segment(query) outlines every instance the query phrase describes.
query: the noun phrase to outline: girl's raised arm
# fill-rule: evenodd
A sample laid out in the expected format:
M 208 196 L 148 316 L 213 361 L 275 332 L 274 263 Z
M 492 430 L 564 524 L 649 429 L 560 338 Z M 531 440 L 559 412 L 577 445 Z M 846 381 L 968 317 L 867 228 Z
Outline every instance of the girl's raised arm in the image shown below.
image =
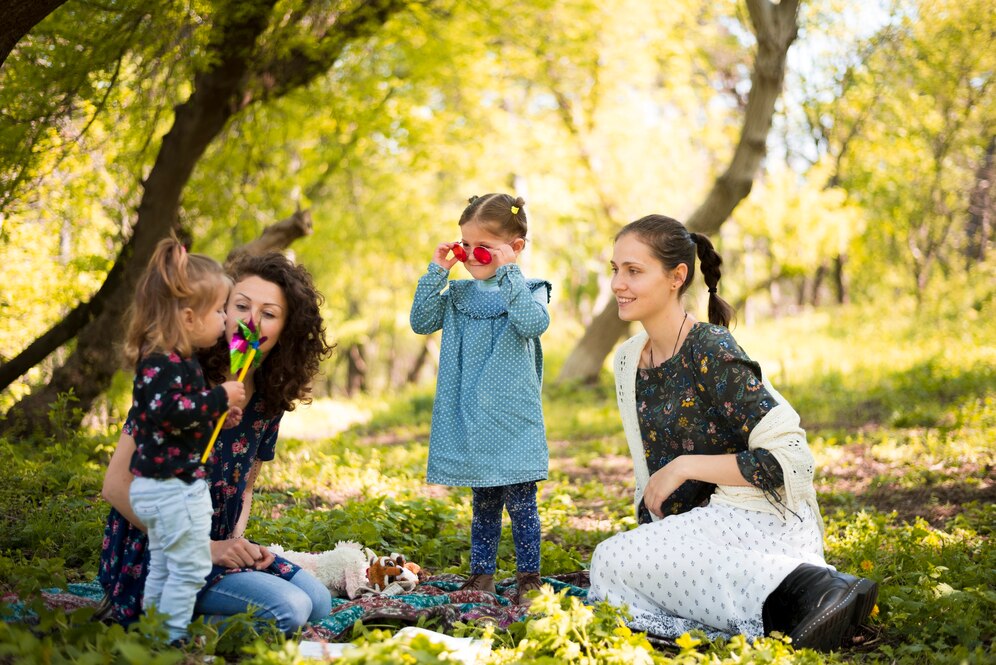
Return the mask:
M 410 323 L 413 331 L 419 334 L 429 334 L 441 329 L 448 300 L 448 293 L 441 293 L 447 284 L 448 271 L 433 261 L 419 280 L 410 314 Z
M 536 292 L 531 291 L 517 265 L 509 264 L 500 267 L 497 273 L 499 287 L 507 303 L 509 323 L 522 337 L 537 338 L 548 329 L 550 318 L 546 304 L 549 298 L 549 287 L 545 284 L 536 288 Z

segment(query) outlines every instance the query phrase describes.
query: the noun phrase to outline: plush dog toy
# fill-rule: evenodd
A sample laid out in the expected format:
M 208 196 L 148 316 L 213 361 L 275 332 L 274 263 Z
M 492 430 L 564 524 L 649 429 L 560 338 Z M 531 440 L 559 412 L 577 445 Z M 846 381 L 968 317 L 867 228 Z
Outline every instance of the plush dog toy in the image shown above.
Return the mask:
M 277 545 L 270 545 L 268 549 L 315 575 L 318 580 L 329 589 L 334 597 L 345 597 L 351 600 L 356 598 L 368 589 L 367 569 L 371 559 L 375 557 L 374 553 L 357 543 L 349 541 L 339 541 L 334 549 L 318 553 L 288 551 Z

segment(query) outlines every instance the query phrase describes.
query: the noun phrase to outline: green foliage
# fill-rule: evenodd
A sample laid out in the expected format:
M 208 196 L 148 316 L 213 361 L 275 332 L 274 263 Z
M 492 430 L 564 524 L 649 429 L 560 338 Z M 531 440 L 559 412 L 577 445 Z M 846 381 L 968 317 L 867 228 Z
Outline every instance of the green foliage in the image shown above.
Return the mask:
M 0 454 L 7 460 L 4 473 L 0 475 L 0 505 L 4 506 L 0 520 L 0 541 L 3 545 L 3 554 L 12 555 L 18 561 L 31 560 L 41 557 L 54 557 L 70 569 L 87 568 L 95 565 L 102 533 L 102 502 L 98 499 L 109 449 L 108 441 L 93 438 L 83 433 L 63 426 L 72 403 L 71 397 L 63 396 L 63 400 L 53 409 L 51 417 L 58 434 L 52 440 L 28 442 L 0 439 Z M 0 585 L 18 577 L 0 573 Z
M 960 331 L 957 318 L 941 318 L 925 330 L 911 308 L 886 331 L 868 323 L 868 310 L 855 308 L 827 317 L 818 314 L 737 331 L 749 352 L 773 370 L 776 385 L 805 412 L 822 403 L 824 427 L 809 430 L 818 465 L 818 487 L 827 525 L 825 555 L 837 568 L 873 578 L 881 585 L 877 613 L 871 621 L 874 638 L 867 647 L 828 656 L 794 649 L 776 638 L 709 642 L 690 634 L 664 650 L 649 649 L 644 638 L 623 627 L 624 612 L 604 605 L 585 607 L 562 595 L 544 593 L 531 617 L 501 633 L 486 625 L 461 625 L 456 634 L 493 640 L 492 663 L 561 662 L 577 655 L 601 662 L 707 663 L 982 663 L 990 658 L 996 603 L 992 582 L 996 553 L 991 545 L 996 511 L 991 501 L 961 501 L 957 497 L 984 496 L 996 456 L 991 444 L 996 431 L 996 387 L 983 367 L 993 348 L 988 328 Z M 249 617 L 241 617 L 222 633 L 198 623 L 205 644 L 183 655 L 161 648 L 156 618 L 151 616 L 129 631 L 88 622 L 89 609 L 69 614 L 46 610 L 36 596 L 41 590 L 94 576 L 105 506 L 99 501 L 100 482 L 111 444 L 109 439 L 63 428 L 58 441 L 0 441 L 6 468 L 0 479 L 0 592 L 19 594 L 39 622 L 0 624 L 0 659 L 96 662 L 196 661 L 213 654 L 253 663 L 304 662 L 294 642 L 269 633 L 259 636 Z M 248 534 L 256 540 L 298 550 L 322 550 L 350 538 L 382 552 L 401 551 L 430 571 L 467 573 L 469 542 L 469 490 L 424 485 L 430 398 L 418 389 L 376 406 L 362 399 L 354 410 L 370 414 L 367 422 L 327 438 L 282 440 L 277 459 L 263 467 Z M 547 386 L 546 402 L 551 446 L 551 479 L 541 484 L 542 572 L 547 575 L 583 569 L 597 543 L 618 530 L 632 527 L 632 474 L 609 382 L 592 388 Z M 347 662 L 435 662 L 442 648 L 423 639 L 393 640 L 384 626 L 358 626 Z M 515 572 L 514 547 L 507 536 L 499 546 L 499 578 Z M 958 354 L 940 353 L 953 335 L 968 335 Z M 52 415 L 58 422 L 73 405 L 68 398 Z M 787 334 L 798 353 L 781 356 Z M 284 417 L 315 419 L 304 410 Z M 844 354 L 842 344 L 863 352 Z M 847 355 L 847 366 L 833 365 Z
M 33 617 L 31 624 L 0 621 L 0 658 L 3 662 L 62 663 L 103 663 L 171 665 L 175 663 L 208 662 L 224 662 L 225 656 L 240 660 L 246 644 L 259 653 L 280 654 L 288 645 L 283 635 L 274 628 L 260 630 L 250 615 L 237 615 L 229 619 L 222 631 L 198 618 L 191 626 L 191 644 L 182 651 L 167 645 L 168 634 L 162 614 L 150 613 L 126 629 L 116 624 L 109 625 L 93 620 L 93 610 L 88 608 L 69 613 L 62 610 L 47 609 L 38 597 L 24 604 Z

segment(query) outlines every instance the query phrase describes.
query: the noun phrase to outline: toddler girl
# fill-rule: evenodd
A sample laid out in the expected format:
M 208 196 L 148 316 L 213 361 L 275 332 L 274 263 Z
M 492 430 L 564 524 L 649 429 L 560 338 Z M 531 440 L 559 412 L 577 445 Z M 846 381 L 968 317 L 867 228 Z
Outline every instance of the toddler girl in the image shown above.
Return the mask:
M 438 244 L 426 273 L 419 280 L 409 319 L 414 332 L 427 335 L 442 328 L 442 344 L 432 420 L 427 482 L 473 488 L 470 577 L 464 587 L 495 592 L 494 579 L 503 508 L 508 509 L 516 551 L 517 575 L 517 602 L 524 602 L 526 593 L 540 587 L 540 526 L 536 501 L 537 481 L 547 478 L 548 454 L 541 403 L 542 353 L 539 337 L 549 326 L 548 302 L 551 284 L 544 280 L 525 279 L 515 261 L 526 243 L 527 223 L 523 200 L 503 193 L 471 198 L 459 221 L 463 240 Z M 448 271 L 460 260 L 475 279 L 447 281 Z
M 174 237 L 161 241 L 138 285 L 126 342 L 126 357 L 137 364 L 133 390 L 134 437 L 138 446 L 129 466 L 135 477 L 130 487 L 130 503 L 135 514 L 148 529 L 150 562 L 142 609 L 154 607 L 165 616 L 170 643 L 184 643 L 198 593 L 212 569 L 210 538 L 212 507 L 205 466 L 200 460 L 216 421 L 231 403 L 235 417 L 246 393 L 242 384 L 231 380 L 209 390 L 193 349 L 212 347 L 225 332 L 225 306 L 231 283 L 220 265 L 208 257 L 188 253 Z

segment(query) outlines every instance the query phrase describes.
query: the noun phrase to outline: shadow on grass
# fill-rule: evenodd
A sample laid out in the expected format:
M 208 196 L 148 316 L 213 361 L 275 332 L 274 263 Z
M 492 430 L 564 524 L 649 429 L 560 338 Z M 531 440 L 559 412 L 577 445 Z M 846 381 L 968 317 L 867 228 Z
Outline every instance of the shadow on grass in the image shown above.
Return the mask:
M 809 429 L 844 429 L 883 425 L 898 427 L 949 426 L 950 406 L 996 392 L 996 368 L 983 364 L 970 367 L 956 366 L 937 358 L 930 358 L 907 369 L 877 376 L 870 372 L 857 371 L 847 375 L 832 371 L 802 384 L 786 386 L 783 392 L 802 416 L 803 426 Z

